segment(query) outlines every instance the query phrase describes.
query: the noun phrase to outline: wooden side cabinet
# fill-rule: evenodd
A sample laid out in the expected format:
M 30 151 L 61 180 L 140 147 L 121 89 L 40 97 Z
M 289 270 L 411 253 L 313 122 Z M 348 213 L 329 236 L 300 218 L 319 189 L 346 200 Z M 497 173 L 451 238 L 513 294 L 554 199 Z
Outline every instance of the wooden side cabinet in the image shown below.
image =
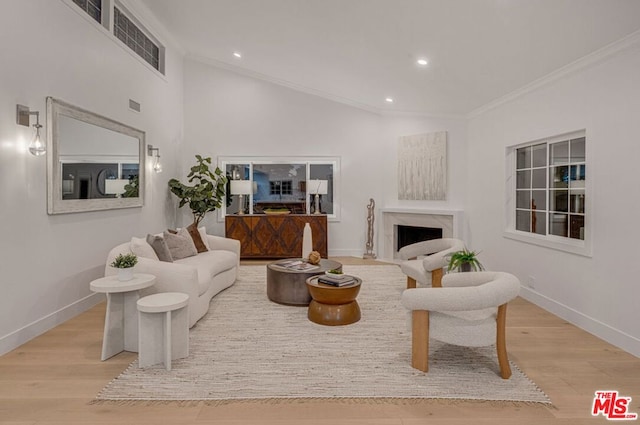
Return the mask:
M 241 241 L 241 258 L 297 258 L 301 256 L 304 224 L 309 222 L 312 232 L 313 250 L 318 251 L 323 258 L 327 258 L 328 251 L 327 232 L 327 215 L 311 214 L 263 215 L 258 214 L 254 215 L 226 215 L 225 220 L 225 234 L 227 238 L 231 238 Z

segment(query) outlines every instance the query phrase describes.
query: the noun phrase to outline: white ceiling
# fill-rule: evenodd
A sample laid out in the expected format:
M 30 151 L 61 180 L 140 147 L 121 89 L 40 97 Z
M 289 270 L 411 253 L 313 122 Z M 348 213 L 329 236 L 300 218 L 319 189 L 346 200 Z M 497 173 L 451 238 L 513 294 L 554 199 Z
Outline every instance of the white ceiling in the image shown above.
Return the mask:
M 640 30 L 640 0 L 141 0 L 189 56 L 343 102 L 378 111 L 397 111 L 427 114 L 466 114 L 622 38 Z M 418 57 L 428 58 L 429 65 L 422 69 L 414 63 Z M 244 56 L 239 61 L 231 54 L 240 51 Z M 393 105 L 384 101 L 387 96 L 394 98 Z

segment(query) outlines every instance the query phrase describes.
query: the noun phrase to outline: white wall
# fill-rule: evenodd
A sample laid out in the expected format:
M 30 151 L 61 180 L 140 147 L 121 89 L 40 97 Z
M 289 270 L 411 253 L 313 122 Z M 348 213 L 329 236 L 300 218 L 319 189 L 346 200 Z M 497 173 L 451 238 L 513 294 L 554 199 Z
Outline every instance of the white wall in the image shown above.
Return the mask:
M 558 315 L 636 355 L 640 355 L 640 289 L 636 263 L 639 252 L 640 228 L 637 224 L 640 199 L 637 180 L 633 173 L 638 169 L 640 122 L 640 51 L 637 44 L 612 57 L 574 73 L 471 119 L 469 123 L 468 200 L 467 212 L 471 230 L 471 242 L 474 248 L 482 250 L 482 259 L 492 268 L 514 272 L 525 284 L 535 277 L 534 287 L 525 289 L 523 295 Z M 505 199 L 505 147 L 579 129 L 587 129 L 587 177 L 593 184 L 591 220 L 593 240 L 593 257 L 585 257 L 508 239 L 502 237 Z
M 464 203 L 464 171 L 466 167 L 465 121 L 459 118 L 386 117 L 349 106 L 191 60 L 185 62 L 185 148 L 183 154 L 183 167 L 186 171 L 194 162 L 194 154 L 212 156 L 341 156 L 341 220 L 329 224 L 329 255 L 361 255 L 365 252 L 367 204 L 374 197 L 378 209 L 386 206 L 445 207 L 462 207 Z M 449 130 L 450 200 L 436 203 L 397 201 L 396 164 L 398 136 L 442 130 Z M 224 226 L 213 213 L 204 220 L 211 233 L 224 234 Z M 185 225 L 192 219 L 186 210 L 177 225 Z M 379 252 L 380 231 L 376 231 L 375 250 Z M 381 226 L 381 216 L 377 214 L 377 224 Z
M 1 286 L 0 309 L 0 355 L 103 299 L 102 295 L 91 296 L 88 282 L 103 275 L 106 255 L 112 247 L 137 235 L 165 228 L 175 217 L 173 202 L 168 202 L 166 181 L 177 172 L 173 163 L 182 135 L 182 58 L 171 46 L 167 50 L 166 77 L 158 76 L 109 34 L 76 12 L 75 6 L 59 0 L 4 0 L 0 17 L 0 50 L 3 56 L 0 71 L 0 186 L 1 193 L 0 224 L 2 231 L 0 242 Z M 26 148 L 33 136 L 32 129 L 16 125 L 16 104 L 22 104 L 40 112 L 42 125 L 46 116 L 45 101 L 46 96 L 53 96 L 147 132 L 147 142 L 160 147 L 166 173 L 156 175 L 148 172 L 145 206 L 140 208 L 50 216 L 46 214 L 46 157 L 31 157 Z M 142 103 L 142 113 L 136 113 L 128 109 L 129 98 Z

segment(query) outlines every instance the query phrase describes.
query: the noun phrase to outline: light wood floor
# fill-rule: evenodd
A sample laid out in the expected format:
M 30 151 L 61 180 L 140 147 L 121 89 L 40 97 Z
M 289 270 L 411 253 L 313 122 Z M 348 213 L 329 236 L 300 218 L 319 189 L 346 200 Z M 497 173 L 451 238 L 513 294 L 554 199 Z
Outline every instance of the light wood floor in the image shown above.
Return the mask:
M 510 357 L 553 401 L 554 406 L 488 402 L 422 401 L 414 403 L 354 403 L 321 401 L 270 403 L 246 402 L 215 406 L 201 404 L 181 406 L 175 404 L 157 405 L 104 405 L 89 404 L 95 395 L 135 359 L 136 354 L 124 352 L 104 362 L 99 361 L 105 308 L 103 303 L 35 339 L 0 358 L 0 425 L 57 424 L 217 424 L 310 425 L 314 424 L 349 425 L 415 425 L 427 423 L 444 424 L 587 424 L 608 423 L 603 417 L 593 418 L 590 413 L 594 390 L 618 390 L 622 395 L 634 398 L 630 411 L 640 413 L 640 359 L 610 345 L 521 299 L 510 303 L 507 320 L 508 330 L 507 345 Z M 372 263 L 351 258 L 338 258 L 345 264 L 359 264 Z

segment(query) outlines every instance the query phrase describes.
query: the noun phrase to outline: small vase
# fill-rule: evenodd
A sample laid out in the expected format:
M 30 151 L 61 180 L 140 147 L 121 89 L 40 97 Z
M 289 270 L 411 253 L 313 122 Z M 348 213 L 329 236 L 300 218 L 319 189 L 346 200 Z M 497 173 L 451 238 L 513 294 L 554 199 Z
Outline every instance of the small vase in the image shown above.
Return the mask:
M 118 280 L 121 281 L 128 281 L 132 279 L 133 279 L 133 268 L 131 267 L 129 268 L 118 268 Z
M 312 239 L 312 233 L 309 222 L 306 222 L 303 231 L 302 251 L 301 255 L 302 259 L 308 259 L 310 252 L 311 254 L 313 244 Z
M 460 266 L 460 271 L 463 272 L 470 272 L 472 271 L 472 267 L 470 263 L 462 263 Z

